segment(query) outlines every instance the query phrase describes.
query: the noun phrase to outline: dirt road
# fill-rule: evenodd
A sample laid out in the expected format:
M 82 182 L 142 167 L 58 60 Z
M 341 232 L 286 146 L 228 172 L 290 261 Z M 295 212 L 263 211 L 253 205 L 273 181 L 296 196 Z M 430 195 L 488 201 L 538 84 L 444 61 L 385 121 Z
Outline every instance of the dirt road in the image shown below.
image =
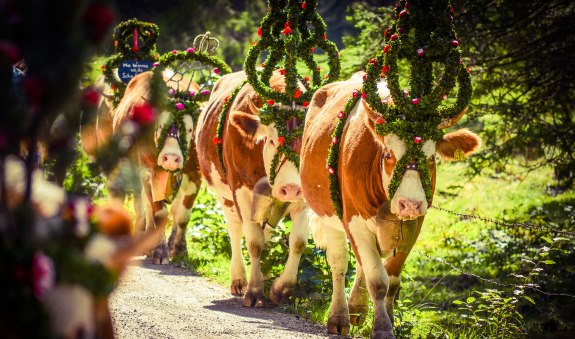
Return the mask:
M 269 338 L 277 339 L 290 338 L 333 338 L 338 336 L 327 336 L 325 327 L 307 322 L 290 314 L 283 313 L 271 305 L 265 309 L 245 308 L 241 306 L 241 299 L 232 296 L 226 288 L 209 282 L 204 278 L 196 275 L 188 269 L 170 265 L 158 266 L 138 258 L 133 266 L 129 267 L 118 287 L 111 297 L 110 306 L 117 338 L 256 338 L 260 339 Z

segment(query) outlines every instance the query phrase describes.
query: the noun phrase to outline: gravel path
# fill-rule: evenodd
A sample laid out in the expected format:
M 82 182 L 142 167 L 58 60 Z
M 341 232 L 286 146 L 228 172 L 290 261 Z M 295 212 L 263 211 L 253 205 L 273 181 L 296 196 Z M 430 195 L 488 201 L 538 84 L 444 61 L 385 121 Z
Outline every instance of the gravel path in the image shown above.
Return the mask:
M 271 305 L 267 309 L 244 308 L 241 304 L 241 298 L 232 296 L 226 288 L 216 285 L 186 269 L 170 265 L 158 266 L 139 258 L 129 267 L 116 291 L 111 295 L 110 304 L 116 338 L 256 338 L 260 339 L 269 338 L 277 339 L 290 338 L 338 338 L 326 334 L 325 327 L 302 320 L 291 314 L 282 313 Z

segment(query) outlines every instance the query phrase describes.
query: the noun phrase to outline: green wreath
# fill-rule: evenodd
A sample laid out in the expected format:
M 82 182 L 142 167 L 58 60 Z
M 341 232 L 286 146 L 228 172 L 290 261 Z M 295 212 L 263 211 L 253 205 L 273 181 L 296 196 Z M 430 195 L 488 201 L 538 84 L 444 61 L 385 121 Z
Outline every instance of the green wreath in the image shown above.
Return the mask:
M 113 35 L 115 50 L 116 54 L 109 58 L 101 68 L 104 77 L 104 81 L 111 86 L 113 93 L 112 105 L 116 108 L 124 94 L 126 86 L 123 82 L 119 80 L 115 73 L 123 61 L 130 60 L 142 60 L 157 61 L 159 58 L 156 48 L 156 42 L 160 32 L 158 26 L 153 23 L 140 21 L 136 19 L 132 19 L 123 22 L 116 26 Z
M 160 61 L 154 65 L 154 77 L 162 78 L 163 71 L 169 66 L 175 62 L 199 62 L 203 65 L 208 65 L 214 68 L 211 73 L 215 75 L 215 78 L 209 79 L 210 85 L 203 86 L 198 93 L 188 91 L 189 87 L 182 91 L 170 89 L 164 86 L 165 93 L 169 94 L 165 104 L 164 110 L 170 112 L 170 121 L 164 125 L 157 142 L 157 156 L 158 156 L 174 123 L 177 125 L 179 135 L 178 139 L 179 145 L 183 155 L 183 163 L 185 164 L 189 155 L 188 141 L 186 137 L 186 131 L 183 119 L 185 115 L 190 115 L 195 122 L 199 114 L 200 103 L 208 100 L 211 93 L 211 86 L 220 75 L 226 74 L 231 72 L 231 68 L 223 61 L 217 57 L 208 54 L 204 52 L 198 52 L 193 48 L 189 48 L 185 51 L 174 50 L 161 56 Z M 190 79 L 188 84 L 191 84 L 192 79 Z
M 373 110 L 381 116 L 375 121 L 375 131 L 382 136 L 392 133 L 403 139 L 407 147 L 406 153 L 397 163 L 389 186 L 388 199 L 392 199 L 407 169 L 418 169 L 427 199 L 431 202 L 432 190 L 428 161 L 422 149 L 426 140 L 440 140 L 443 136 L 443 131 L 437 128 L 443 121 L 454 118 L 469 105 L 472 90 L 469 72 L 461 61 L 461 52 L 452 22 L 453 8 L 448 0 L 438 0 L 433 2 L 400 0 L 395 7 L 396 19 L 392 26 L 385 31 L 384 35 L 386 46 L 367 64 L 362 92 L 362 96 Z M 330 188 L 333 205 L 339 217 L 343 218 L 340 190 L 337 173 L 339 143 L 333 143 L 328 154 L 328 170 L 330 174 Z M 335 140 L 339 140 L 349 113 L 359 99 L 359 95 L 350 99 L 341 113 L 342 117 L 332 135 Z M 404 91 L 400 86 L 398 61 L 403 59 L 410 63 L 410 92 Z M 376 82 L 385 77 L 393 100 L 393 105 L 382 101 L 378 94 Z M 439 63 L 445 67 L 436 87 L 434 83 L 433 63 Z M 457 83 L 458 87 L 455 103 L 447 104 L 445 100 Z
M 260 111 L 260 117 L 265 124 L 275 123 L 280 137 L 280 144 L 272 162 L 269 182 L 273 185 L 281 157 L 284 156 L 299 167 L 299 156 L 289 145 L 303 133 L 303 123 L 305 119 L 305 112 L 313 94 L 317 89 L 327 83 L 335 80 L 339 77 L 340 67 L 337 46 L 326 38 L 326 24 L 316 10 L 317 0 L 302 1 L 298 0 L 268 0 L 270 10 L 262 20 L 257 34 L 262 38 L 252 46 L 247 55 L 244 65 L 248 80 L 254 89 L 266 102 Z M 313 55 L 316 47 L 321 48 L 328 56 L 329 71 L 323 80 L 320 75 L 320 68 L 315 61 Z M 283 68 L 279 70 L 285 77 L 286 87 L 285 92 L 277 92 L 271 89 L 269 83 L 274 70 L 278 69 L 283 62 Z M 299 75 L 296 67 L 297 59 L 302 60 L 313 76 L 308 79 Z M 261 71 L 256 70 L 259 57 L 267 50 L 269 53 Z M 287 130 L 286 124 L 291 119 L 299 119 L 300 125 L 291 131 Z M 298 87 L 298 83 L 302 83 L 306 91 Z

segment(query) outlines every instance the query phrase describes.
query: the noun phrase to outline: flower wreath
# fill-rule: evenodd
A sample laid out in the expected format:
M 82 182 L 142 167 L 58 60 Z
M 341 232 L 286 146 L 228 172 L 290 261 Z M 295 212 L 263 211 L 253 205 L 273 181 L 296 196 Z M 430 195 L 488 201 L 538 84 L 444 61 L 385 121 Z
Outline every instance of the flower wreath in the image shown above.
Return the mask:
M 340 119 L 332 135 L 334 141 L 330 148 L 327 162 L 330 175 L 330 191 L 334 207 L 338 216 L 342 218 L 342 206 L 337 173 L 339 148 L 338 141 L 341 137 L 347 117 L 361 96 L 379 116 L 375 122 L 375 130 L 381 137 L 391 133 L 395 134 L 404 141 L 407 147 L 406 153 L 397 163 L 389 187 L 388 198 L 393 197 L 407 169 L 418 169 L 427 199 L 431 202 L 432 190 L 428 161 L 422 149 L 425 140 L 440 140 L 443 136 L 443 131 L 437 128 L 444 122 L 451 120 L 464 110 L 470 102 L 472 89 L 469 70 L 461 61 L 461 52 L 453 25 L 453 7 L 448 0 L 434 2 L 433 7 L 429 2 L 400 0 L 395 6 L 396 20 L 384 33 L 386 45 L 367 65 L 362 91 L 356 91 L 347 103 L 344 110 L 337 115 Z M 402 90 L 399 83 L 399 69 L 398 62 L 401 58 L 410 62 L 410 92 Z M 386 78 L 393 102 L 389 103 L 378 96 L 377 83 L 381 78 Z M 434 87 L 433 63 L 441 63 L 444 67 L 438 83 Z M 445 104 L 448 95 L 454 88 L 457 81 L 458 89 L 455 103 Z
M 140 21 L 136 19 L 132 19 L 123 22 L 116 26 L 113 35 L 115 50 L 115 55 L 109 58 L 101 68 L 106 83 L 110 85 L 113 91 L 113 98 L 112 103 L 115 107 L 120 101 L 124 94 L 126 86 L 123 82 L 119 80 L 115 74 L 116 71 L 123 61 L 128 60 L 148 60 L 155 61 L 160 59 L 156 49 L 156 42 L 159 36 L 159 27 L 153 23 Z
M 254 89 L 266 102 L 261 109 L 260 119 L 266 124 L 274 123 L 279 132 L 280 140 L 280 145 L 272 163 L 269 182 L 273 185 L 280 159 L 284 155 L 299 167 L 299 155 L 289 145 L 303 133 L 303 123 L 305 119 L 305 111 L 314 92 L 320 87 L 338 78 L 340 70 L 337 46 L 332 42 L 327 40 L 325 23 L 316 10 L 318 0 L 268 0 L 269 11 L 262 20 L 257 34 L 262 38 L 253 44 L 246 57 L 244 65 L 248 80 Z M 321 48 L 328 56 L 329 71 L 324 79 L 320 79 L 320 68 L 315 61 L 313 56 L 315 47 Z M 276 68 L 285 76 L 286 88 L 284 93 L 273 91 L 269 85 L 270 78 Z M 313 74 L 311 78 L 300 76 L 297 71 L 296 64 L 299 58 Z M 266 50 L 270 53 L 262 65 L 263 69 L 259 71 L 256 70 L 258 59 Z M 296 127 L 291 130 L 286 129 L 289 120 L 295 121 Z M 305 92 L 298 87 L 299 82 L 306 88 Z M 283 68 L 279 69 L 279 63 L 283 63 Z
M 186 115 L 191 116 L 193 120 L 197 120 L 198 115 L 201 102 L 207 101 L 211 93 L 211 87 L 220 75 L 230 73 L 231 69 L 226 63 L 219 58 L 200 51 L 196 51 L 192 46 L 185 51 L 174 50 L 161 56 L 160 61 L 154 64 L 154 70 L 155 76 L 161 77 L 164 70 L 175 62 L 199 62 L 203 65 L 209 65 L 213 68 L 210 74 L 202 85 L 198 93 L 188 90 L 193 80 L 189 80 L 186 90 L 179 91 L 172 89 L 166 89 L 169 95 L 164 109 L 170 112 L 172 122 L 176 124 L 179 132 L 179 136 L 178 141 L 184 157 L 183 162 L 185 163 L 189 154 L 188 143 L 185 126 L 182 118 Z M 157 154 L 158 156 L 173 124 L 168 123 L 164 125 L 157 142 Z

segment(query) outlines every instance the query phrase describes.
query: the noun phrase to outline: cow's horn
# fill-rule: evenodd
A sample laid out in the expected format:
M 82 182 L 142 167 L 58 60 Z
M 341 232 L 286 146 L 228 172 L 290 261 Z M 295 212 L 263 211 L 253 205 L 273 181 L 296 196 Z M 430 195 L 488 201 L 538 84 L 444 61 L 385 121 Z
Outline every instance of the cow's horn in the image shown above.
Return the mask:
M 255 105 L 251 99 L 248 100 L 248 105 L 251 112 L 252 113 L 255 115 L 259 115 L 259 108 Z
M 455 125 L 463 116 L 467 111 L 468 109 L 466 106 L 459 114 L 454 117 L 449 117 L 442 120 L 438 126 L 438 129 L 443 129 L 451 127 Z

